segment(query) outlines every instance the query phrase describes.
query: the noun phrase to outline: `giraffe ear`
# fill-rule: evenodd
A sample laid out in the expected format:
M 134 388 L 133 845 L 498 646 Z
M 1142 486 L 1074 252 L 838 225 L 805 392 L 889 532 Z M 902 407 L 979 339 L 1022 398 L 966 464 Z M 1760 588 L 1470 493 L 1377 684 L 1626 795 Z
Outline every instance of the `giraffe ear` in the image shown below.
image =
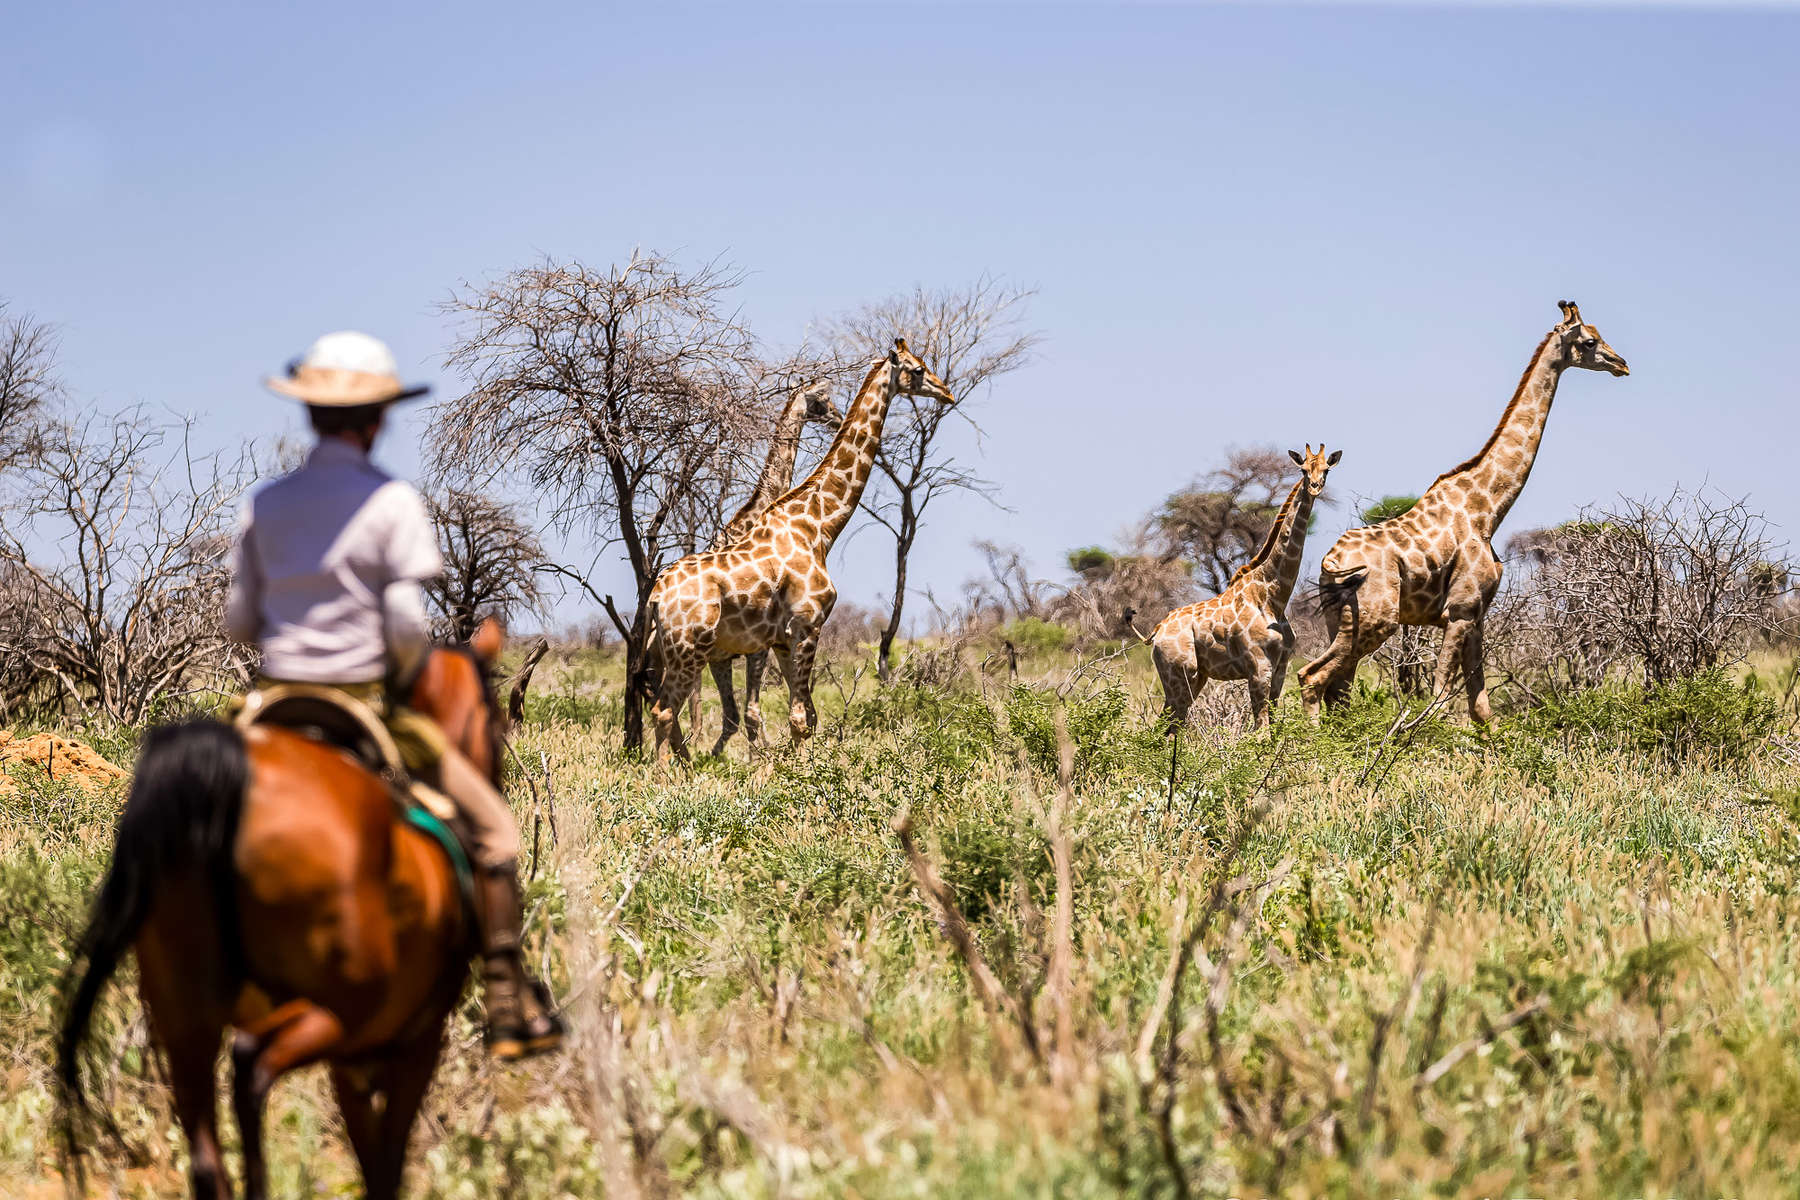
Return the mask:
M 1290 450 L 1288 453 L 1290 458 L 1298 465 L 1304 465 L 1304 460 L 1299 451 Z
M 1332 452 L 1327 459 L 1327 466 L 1335 466 L 1341 458 L 1342 454 L 1342 450 L 1338 450 Z

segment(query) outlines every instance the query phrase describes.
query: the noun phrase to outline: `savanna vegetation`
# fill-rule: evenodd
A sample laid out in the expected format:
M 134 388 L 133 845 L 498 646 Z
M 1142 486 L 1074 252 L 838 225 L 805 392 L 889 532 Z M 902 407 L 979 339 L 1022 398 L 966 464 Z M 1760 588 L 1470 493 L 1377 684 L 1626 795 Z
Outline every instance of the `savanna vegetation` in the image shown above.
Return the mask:
M 1155 687 L 1140 647 L 1059 648 L 1026 639 L 1015 676 L 995 653 L 1005 628 L 908 645 L 890 684 L 875 686 L 867 652 L 828 663 L 820 734 L 803 752 L 658 769 L 618 750 L 624 680 L 619 652 L 555 651 L 539 665 L 516 738 L 510 786 L 530 847 L 530 945 L 572 1012 L 576 1044 L 562 1059 L 497 1072 L 484 1061 L 473 1011 L 464 1012 L 414 1150 L 413 1189 L 422 1196 L 755 1195 L 1785 1195 L 1800 1152 L 1796 902 L 1800 784 L 1792 668 L 1711 670 L 1666 683 L 1616 682 L 1537 705 L 1516 704 L 1489 731 L 1420 718 L 1374 681 L 1316 730 L 1285 708 L 1268 736 L 1240 734 L 1241 702 L 1223 691 L 1176 748 L 1154 731 Z M 0 1176 L 9 1195 L 55 1194 L 58 1149 L 46 1052 L 68 947 L 105 857 L 119 792 L 75 790 L 26 765 L 0 800 L 0 1014 L 8 1053 L 0 1119 Z M 181 1150 L 135 1002 L 115 990 L 96 1051 L 107 1123 L 91 1131 L 99 1180 L 126 1196 L 176 1191 Z M 305 1075 L 278 1092 L 271 1125 L 279 1195 L 353 1195 L 353 1176 L 320 1079 Z M 128 761 L 130 733 L 99 745 Z

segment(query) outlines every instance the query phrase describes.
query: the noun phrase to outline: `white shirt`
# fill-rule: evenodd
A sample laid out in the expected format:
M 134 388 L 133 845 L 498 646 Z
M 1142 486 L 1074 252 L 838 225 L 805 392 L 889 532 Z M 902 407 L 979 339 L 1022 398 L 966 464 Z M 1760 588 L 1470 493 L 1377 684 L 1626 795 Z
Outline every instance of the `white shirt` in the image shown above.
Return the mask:
M 257 490 L 243 511 L 227 608 L 227 629 L 239 640 L 261 644 L 263 674 L 276 679 L 322 683 L 365 682 L 384 678 L 390 649 L 403 661 L 423 649 L 425 634 L 420 584 L 443 573 L 442 557 L 424 503 L 413 487 L 382 472 L 356 447 L 338 438 L 323 439 L 300 469 Z

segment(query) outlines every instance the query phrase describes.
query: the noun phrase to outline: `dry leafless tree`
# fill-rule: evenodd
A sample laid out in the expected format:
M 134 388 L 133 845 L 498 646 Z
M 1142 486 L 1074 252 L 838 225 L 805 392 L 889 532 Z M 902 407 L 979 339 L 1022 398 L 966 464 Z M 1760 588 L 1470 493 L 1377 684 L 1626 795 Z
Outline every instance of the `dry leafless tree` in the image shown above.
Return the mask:
M 186 424 L 166 425 L 137 409 L 51 427 L 23 471 L 23 503 L 0 516 L 0 561 L 5 586 L 0 615 L 0 658 L 24 666 L 29 686 L 5 698 L 10 705 L 49 707 L 122 723 L 138 723 L 168 700 L 192 689 L 216 685 L 239 657 L 223 635 L 222 606 L 228 579 L 232 511 L 250 478 L 247 458 L 195 455 Z
M 988 539 L 976 539 L 972 544 L 985 561 L 986 576 L 969 579 L 964 585 L 964 608 L 970 619 L 978 623 L 1001 624 L 1022 617 L 1047 618 L 1060 590 L 1053 582 L 1032 576 L 1020 547 L 1000 544 Z
M 0 478 L 41 450 L 48 424 L 64 391 L 57 370 L 57 337 L 54 328 L 23 314 L 11 315 L 5 302 L 0 300 Z
M 433 407 L 426 441 L 434 476 L 446 484 L 482 489 L 507 481 L 522 486 L 558 530 L 591 536 L 596 563 L 609 551 L 623 555 L 637 593 L 630 615 L 592 583 L 593 569 L 557 568 L 602 604 L 625 642 L 627 662 L 625 745 L 641 748 L 648 680 L 646 600 L 659 570 L 680 553 L 705 542 L 720 522 L 724 496 L 746 472 L 748 452 L 766 432 L 776 395 L 758 393 L 779 377 L 762 364 L 754 338 L 729 303 L 740 276 L 715 263 L 688 270 L 655 253 L 635 253 L 628 261 L 604 268 L 548 259 L 484 283 L 461 284 L 442 307 L 460 326 L 446 362 L 468 380 L 468 392 Z
M 1023 327 L 1025 308 L 1033 293 L 985 276 L 965 288 L 919 289 L 868 305 L 826 324 L 825 341 L 841 360 L 865 362 L 885 352 L 897 335 L 905 337 L 911 347 L 948 385 L 959 403 L 949 408 L 928 399 L 902 396 L 889 416 L 871 487 L 863 494 L 862 509 L 894 538 L 895 574 L 887 621 L 878 646 L 878 671 L 885 680 L 892 670 L 892 649 L 903 620 L 908 588 L 908 561 L 930 503 L 950 490 L 964 490 L 992 496 L 995 485 L 955 458 L 941 438 L 951 420 L 963 421 L 980 433 L 973 419 L 975 396 L 996 379 L 1026 364 L 1040 337 Z
M 1170 612 L 1195 598 L 1196 586 L 1187 561 L 1166 554 L 1151 524 L 1147 522 L 1130 532 L 1125 548 L 1115 551 L 1092 545 L 1068 552 L 1068 566 L 1078 579 L 1052 606 L 1052 616 L 1077 628 L 1084 639 L 1099 640 L 1145 636 Z
M 519 508 L 479 493 L 452 488 L 427 500 L 444 559 L 445 573 L 427 587 L 427 593 L 442 618 L 442 633 L 461 642 L 470 639 L 483 617 L 493 616 L 508 624 L 521 613 L 535 610 L 541 601 L 540 570 L 546 556 L 536 533 Z
M 1631 669 L 1648 682 L 1662 682 L 1739 660 L 1760 638 L 1776 634 L 1789 612 L 1790 576 L 1785 547 L 1776 542 L 1764 518 L 1747 504 L 1709 491 L 1677 489 L 1657 499 L 1624 498 L 1603 509 L 1590 509 L 1560 526 L 1521 533 L 1507 547 L 1516 576 L 1497 606 L 1501 660 L 1516 682 L 1592 687 L 1619 669 Z

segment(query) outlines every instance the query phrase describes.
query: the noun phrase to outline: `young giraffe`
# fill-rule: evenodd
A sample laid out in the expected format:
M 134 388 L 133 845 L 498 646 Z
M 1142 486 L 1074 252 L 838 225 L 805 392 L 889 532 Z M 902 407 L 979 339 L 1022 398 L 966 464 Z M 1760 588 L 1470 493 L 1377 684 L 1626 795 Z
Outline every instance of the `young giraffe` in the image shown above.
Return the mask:
M 1581 316 L 1574 302 L 1562 301 L 1563 318 L 1540 343 L 1495 430 L 1478 454 L 1439 478 L 1409 511 L 1382 524 L 1349 530 L 1328 551 L 1321 566 L 1320 589 L 1323 613 L 1337 635 L 1326 652 L 1299 672 L 1306 712 L 1317 721 L 1321 703 L 1336 704 L 1347 693 L 1359 660 L 1378 648 L 1400 625 L 1433 625 L 1445 630 L 1434 681 L 1435 696 L 1447 697 L 1455 665 L 1461 660 L 1471 719 L 1484 723 L 1491 718 L 1482 664 L 1482 624 L 1502 577 L 1502 566 L 1492 547 L 1492 537 L 1524 487 L 1535 458 L 1560 378 L 1569 367 L 1629 375 L 1628 365 Z
M 767 459 L 749 498 L 723 528 L 711 549 L 723 550 L 747 534 L 759 516 L 791 486 L 802 433 L 807 422 L 836 426 L 844 419 L 829 397 L 830 381 L 822 380 L 796 391 L 785 406 L 775 426 Z M 733 689 L 731 658 L 714 661 L 709 666 L 719 694 L 723 727 L 711 753 L 718 756 L 741 725 Z M 755 743 L 761 735 L 760 687 L 767 660 L 767 650 L 745 656 L 745 705 L 742 726 L 749 741 Z
M 724 549 L 689 556 L 670 566 L 657 581 L 650 596 L 653 648 L 661 663 L 661 684 L 654 710 L 658 758 L 672 750 L 685 760 L 689 753 L 679 725 L 678 710 L 697 683 L 703 664 L 775 648 L 790 694 L 789 728 L 796 743 L 810 735 L 817 721 L 811 694 L 811 672 L 819 634 L 835 603 L 836 593 L 825 567 L 826 555 L 854 512 L 868 480 L 890 404 L 897 394 L 924 396 L 946 405 L 955 401 L 948 387 L 897 338 L 892 351 L 872 366 L 826 455 L 805 481 L 775 501 L 740 540 Z
M 1209 679 L 1245 679 L 1249 689 L 1253 724 L 1266 726 L 1283 688 L 1295 637 L 1285 614 L 1297 580 L 1314 502 L 1323 490 L 1329 469 L 1341 459 L 1341 450 L 1326 455 L 1323 444 L 1316 453 L 1308 443 L 1305 454 L 1288 451 L 1302 471 L 1257 554 L 1233 575 L 1223 593 L 1169 613 L 1152 634 L 1153 657 L 1165 697 L 1165 714 L 1173 729 L 1186 724 L 1191 704 Z

